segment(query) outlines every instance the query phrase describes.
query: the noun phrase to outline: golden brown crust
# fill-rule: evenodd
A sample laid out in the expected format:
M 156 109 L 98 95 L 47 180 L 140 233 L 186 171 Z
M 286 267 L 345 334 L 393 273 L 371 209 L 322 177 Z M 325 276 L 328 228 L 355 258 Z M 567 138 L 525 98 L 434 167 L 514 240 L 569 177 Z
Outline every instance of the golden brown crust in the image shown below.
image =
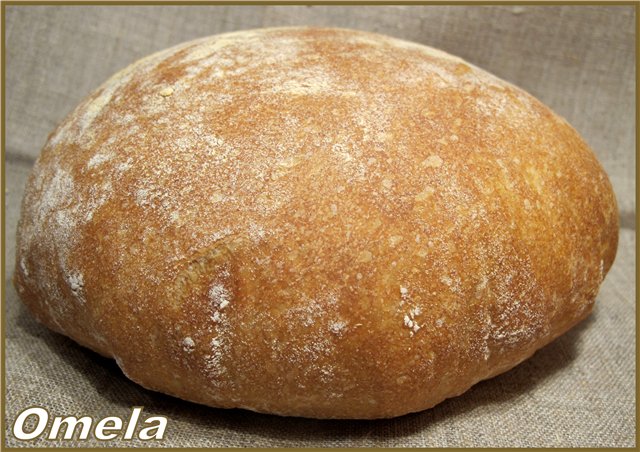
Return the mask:
M 589 314 L 600 284 L 615 258 L 618 230 L 617 206 L 607 175 L 575 130 L 530 95 L 454 57 L 426 47 L 370 33 L 335 29 L 283 28 L 234 33 L 186 43 L 142 60 L 114 76 L 79 106 L 49 138 L 28 184 L 19 228 L 15 284 L 24 302 L 44 324 L 107 356 L 114 357 L 126 375 L 143 386 L 207 405 L 322 418 L 371 418 L 395 416 L 428 408 L 482 380 L 513 367 Z

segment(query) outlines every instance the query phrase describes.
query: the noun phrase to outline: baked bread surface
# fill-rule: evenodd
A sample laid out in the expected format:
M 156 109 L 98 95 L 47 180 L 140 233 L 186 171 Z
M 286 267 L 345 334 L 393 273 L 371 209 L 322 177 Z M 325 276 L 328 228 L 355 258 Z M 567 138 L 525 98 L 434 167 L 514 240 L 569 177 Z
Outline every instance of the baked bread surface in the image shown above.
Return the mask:
M 74 110 L 50 136 L 28 182 L 18 232 L 15 285 L 22 300 L 40 322 L 103 355 L 114 358 L 128 377 L 144 387 L 215 407 L 240 407 L 263 412 L 319 418 L 381 418 L 424 410 L 518 364 L 590 314 L 599 287 L 614 260 L 618 234 L 618 212 L 610 182 L 593 153 L 572 127 L 529 94 L 455 57 L 425 46 L 370 33 L 338 29 L 285 28 L 237 32 L 189 42 L 145 58 L 116 74 Z

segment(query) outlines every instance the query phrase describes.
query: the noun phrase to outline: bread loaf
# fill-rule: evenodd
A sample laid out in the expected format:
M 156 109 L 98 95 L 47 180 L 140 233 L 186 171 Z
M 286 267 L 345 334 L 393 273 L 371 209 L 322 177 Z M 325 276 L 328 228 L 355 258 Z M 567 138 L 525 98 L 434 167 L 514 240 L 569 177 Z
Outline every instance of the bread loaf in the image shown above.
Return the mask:
M 21 298 L 39 322 L 114 360 L 128 377 L 143 387 L 214 407 L 239 407 L 262 412 L 318 418 L 383 418 L 424 410 L 516 365 L 587 316 L 616 253 L 619 214 L 610 182 L 591 150 L 569 124 L 530 95 L 456 57 L 428 47 L 371 33 L 338 29 L 284 28 L 237 32 L 192 41 L 147 57 L 116 74 L 78 106 L 48 138 L 28 182 L 19 225 L 14 283 Z

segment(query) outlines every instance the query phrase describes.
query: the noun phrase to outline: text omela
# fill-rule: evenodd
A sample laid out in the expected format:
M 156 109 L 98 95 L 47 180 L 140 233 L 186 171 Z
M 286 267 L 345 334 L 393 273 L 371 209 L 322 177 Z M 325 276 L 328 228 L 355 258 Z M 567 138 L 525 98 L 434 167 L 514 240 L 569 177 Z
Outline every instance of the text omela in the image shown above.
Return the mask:
M 48 435 L 46 431 L 49 424 L 50 416 L 49 412 L 41 407 L 31 407 L 22 411 L 17 417 L 13 426 L 13 435 L 20 440 L 31 440 L 41 437 L 51 440 L 69 440 L 74 439 L 87 440 L 91 432 L 96 439 L 106 441 L 118 438 L 126 440 L 136 439 L 145 440 L 160 440 L 164 438 L 167 422 L 166 417 L 160 416 L 148 417 L 140 425 L 140 416 L 143 407 L 134 407 L 126 423 L 122 418 L 115 416 L 110 416 L 99 420 L 89 416 L 76 417 L 72 416 L 63 417 L 59 416 L 54 416 Z

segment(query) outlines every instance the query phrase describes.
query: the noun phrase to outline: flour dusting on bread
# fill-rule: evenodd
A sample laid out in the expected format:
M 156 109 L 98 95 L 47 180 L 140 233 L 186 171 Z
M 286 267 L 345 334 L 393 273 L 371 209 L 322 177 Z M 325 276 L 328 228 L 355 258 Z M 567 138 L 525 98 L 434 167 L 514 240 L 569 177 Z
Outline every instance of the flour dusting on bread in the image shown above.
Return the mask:
M 586 315 L 614 256 L 617 218 L 612 190 L 598 163 L 576 132 L 529 94 L 456 57 L 428 47 L 370 33 L 338 29 L 282 28 L 229 33 L 184 43 L 145 58 L 116 74 L 79 105 L 48 139 L 27 187 L 19 231 L 15 286 L 25 301 L 45 323 L 116 360 L 131 378 L 148 387 L 214 406 L 243 406 L 262 411 L 318 417 L 384 417 L 424 409 L 525 358 Z

